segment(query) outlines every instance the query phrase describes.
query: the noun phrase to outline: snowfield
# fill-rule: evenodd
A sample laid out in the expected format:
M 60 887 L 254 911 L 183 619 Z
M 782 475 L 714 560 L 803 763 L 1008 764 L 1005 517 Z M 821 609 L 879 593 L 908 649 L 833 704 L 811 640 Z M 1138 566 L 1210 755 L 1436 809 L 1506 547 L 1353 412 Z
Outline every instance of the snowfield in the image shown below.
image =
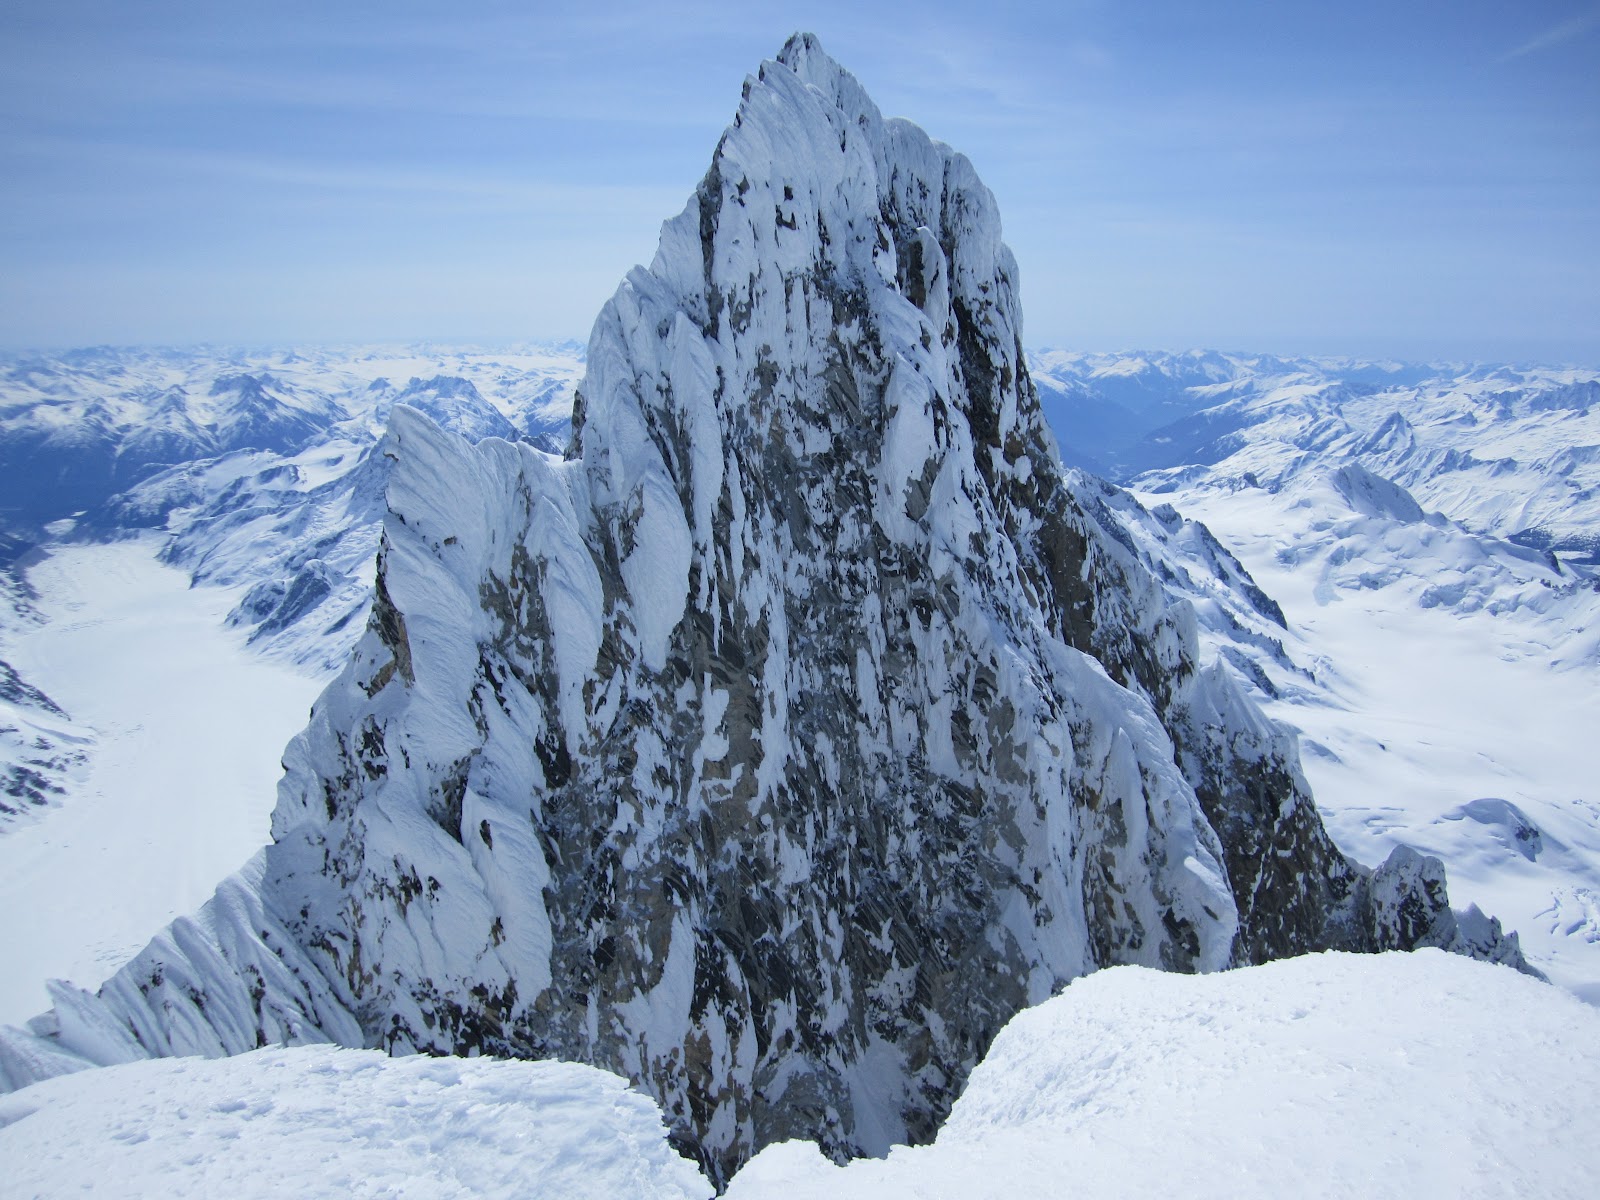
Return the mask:
M 1123 966 L 1088 976 L 1010 1022 L 979 1067 L 935 1144 L 836 1168 L 806 1142 L 770 1146 L 731 1181 L 729 1200 L 1174 1196 L 1191 1197 L 1590 1197 L 1600 1172 L 1600 1144 L 1591 1136 L 1596 1095 L 1600 1095 L 1600 1014 L 1559 990 L 1509 970 L 1433 950 L 1376 956 L 1316 955 L 1198 978 Z M 164 1196 L 651 1197 L 709 1196 L 710 1185 L 668 1146 L 656 1106 L 615 1077 L 582 1065 L 411 1057 L 391 1060 L 375 1052 L 309 1047 L 264 1050 L 230 1059 L 160 1059 L 55 1078 L 0 1099 L 0 1196 Z
M 1080 979 L 1055 998 L 1018 1016 L 1003 1030 L 933 1145 L 835 1167 L 804 1142 L 775 1145 L 756 1156 L 732 1182 L 727 1200 L 880 1200 L 1071 1195 L 1075 1197 L 1593 1197 L 1600 1174 L 1600 1145 L 1592 1135 L 1596 1098 L 1600 1093 L 1600 1014 L 1555 988 L 1510 971 L 1433 950 L 1371 956 L 1321 954 L 1198 978 L 1133 967 L 1112 968 Z

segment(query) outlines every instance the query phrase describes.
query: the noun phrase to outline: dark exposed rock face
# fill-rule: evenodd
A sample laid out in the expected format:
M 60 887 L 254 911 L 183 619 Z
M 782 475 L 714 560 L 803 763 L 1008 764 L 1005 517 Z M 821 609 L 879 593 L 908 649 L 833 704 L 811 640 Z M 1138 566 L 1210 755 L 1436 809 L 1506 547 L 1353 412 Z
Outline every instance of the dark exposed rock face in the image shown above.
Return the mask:
M 888 121 L 809 37 L 762 67 L 688 209 L 665 226 L 655 263 L 631 274 L 596 322 L 568 461 L 498 440 L 471 446 L 402 407 L 390 427 L 389 516 L 370 631 L 291 749 L 255 909 L 219 954 L 232 973 L 146 951 L 106 1003 L 179 1014 L 234 1041 L 327 1035 L 403 1049 L 577 1058 L 627 1073 L 660 1100 L 680 1141 L 721 1181 L 762 1143 L 805 1136 L 844 1156 L 930 1138 L 988 1043 L 1013 1014 L 1090 969 L 1127 961 L 1191 972 L 1330 946 L 1368 948 L 1415 934 L 1408 897 L 1427 872 L 1389 872 L 1375 886 L 1328 841 L 1300 776 L 1293 745 L 1214 670 L 1198 670 L 1192 610 L 1166 596 L 1092 486 L 1062 472 L 1022 359 L 1014 267 L 990 196 L 964 159 L 905 122 Z M 204 1006 L 168 981 L 207 978 Z M 137 1033 L 146 1011 L 115 1017 Z

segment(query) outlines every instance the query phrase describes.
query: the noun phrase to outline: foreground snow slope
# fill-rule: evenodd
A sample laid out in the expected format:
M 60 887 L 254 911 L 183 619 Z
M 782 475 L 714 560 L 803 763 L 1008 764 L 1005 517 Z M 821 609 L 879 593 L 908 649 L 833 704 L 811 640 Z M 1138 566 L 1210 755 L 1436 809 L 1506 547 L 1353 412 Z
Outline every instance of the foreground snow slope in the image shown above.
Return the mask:
M 710 1196 L 710 1184 L 668 1145 L 658 1109 L 617 1077 L 579 1064 L 388 1057 L 378 1052 L 310 1047 L 265 1050 L 224 1060 L 171 1059 L 58 1078 L 0 1100 L 0 1194 L 7 1196 L 252 1197 L 539 1197 L 545 1200 L 608 1197 L 666 1200 Z
M 1063 994 L 1015 1018 L 999 1036 L 933 1145 L 835 1167 L 804 1142 L 770 1146 L 733 1179 L 728 1200 L 823 1200 L 1070 1195 L 1077 1197 L 1486 1196 L 1589 1197 L 1600 1174 L 1600 1146 L 1591 1135 L 1595 1096 L 1600 1093 L 1600 1014 L 1558 990 L 1506 969 L 1426 950 L 1377 956 L 1316 955 L 1203 977 L 1174 976 L 1136 967 L 1115 967 L 1073 982 Z
M 303 722 L 322 681 L 267 661 L 244 648 L 244 636 L 222 625 L 238 591 L 190 587 L 184 573 L 155 561 L 159 542 L 149 539 L 59 548 L 30 570 L 40 621 L 12 631 L 6 653 L 24 677 L 37 680 L 93 740 L 85 765 L 60 779 L 61 803 L 0 836 L 0 910 L 8 914 L 0 936 L 0 1023 L 20 1022 L 46 1006 L 45 979 L 60 976 L 95 986 L 123 964 L 167 921 L 194 910 L 266 841 L 283 747 Z
M 1600 1079 L 1600 1015 L 1558 990 L 1507 970 L 1431 950 L 1378 956 L 1316 955 L 1197 978 L 1119 966 L 1082 979 L 1004 1028 L 934 1145 L 835 1168 L 809 1143 L 789 1142 L 766 1149 L 731 1181 L 729 1200 L 970 1197 L 1073 1196 L 1499 1196 L 1588 1197 L 1600 1166 L 1600 1149 L 1588 1133 Z M 606 1073 L 571 1064 L 409 1057 L 310 1046 L 227 1058 L 150 1060 L 53 1079 L 0 1099 L 0 1193 L 23 1196 L 99 1195 L 676 1197 L 709 1195 L 710 1185 L 668 1148 L 655 1106 Z

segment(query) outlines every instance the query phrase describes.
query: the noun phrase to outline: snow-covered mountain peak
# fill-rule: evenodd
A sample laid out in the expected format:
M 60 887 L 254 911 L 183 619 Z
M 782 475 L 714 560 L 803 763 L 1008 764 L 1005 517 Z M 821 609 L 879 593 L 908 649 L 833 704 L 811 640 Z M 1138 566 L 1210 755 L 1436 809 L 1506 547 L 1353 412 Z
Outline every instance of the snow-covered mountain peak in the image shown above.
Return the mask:
M 577 1059 L 619 1070 L 658 1097 L 677 1136 L 720 1182 L 760 1145 L 798 1135 L 841 1157 L 931 1138 L 973 1065 L 1008 1018 L 1081 974 L 1118 962 L 1197 972 L 1330 946 L 1364 950 L 1433 940 L 1516 962 L 1516 944 L 1485 921 L 1468 938 L 1449 916 L 1436 859 L 1398 860 L 1375 873 L 1343 857 L 1322 828 L 1287 731 L 1265 719 L 1227 671 L 1202 663 L 1196 609 L 1129 524 L 1191 542 L 1219 591 L 1248 583 L 1237 563 L 1199 530 L 1146 513 L 1121 492 L 1062 469 L 1021 350 L 1017 276 L 992 197 L 965 160 L 905 121 L 883 121 L 850 76 L 802 37 L 746 84 L 738 112 L 684 213 L 666 223 L 651 268 L 632 270 L 593 326 L 567 460 L 494 436 L 473 444 L 398 403 L 380 448 L 386 507 L 371 623 L 286 755 L 271 847 L 193 923 L 180 923 L 92 998 L 61 989 L 56 1014 L 1 1045 L 14 1081 L 135 1044 L 154 1054 L 325 1038 L 403 1049 Z M 307 554 L 292 585 L 259 594 L 261 613 L 291 615 L 337 580 L 321 558 Z
M 1333 487 L 1348 503 L 1352 510 L 1365 516 L 1387 518 L 1403 523 L 1422 521 L 1425 515 L 1421 507 L 1406 489 L 1368 470 L 1358 462 L 1350 462 L 1332 471 L 1330 478 Z
M 1410 457 L 1416 450 L 1418 442 L 1416 430 L 1401 412 L 1397 409 L 1381 421 L 1379 425 L 1357 443 L 1352 453 L 1357 459 L 1393 462 Z
M 389 421 L 394 407 L 403 405 L 424 413 L 436 424 L 475 442 L 490 436 L 516 441 L 520 433 L 510 419 L 486 399 L 471 381 L 460 376 L 435 375 L 429 378 L 413 377 L 403 390 L 383 398 L 375 407 L 374 418 Z
M 791 36 L 776 57 L 776 63 L 789 69 L 802 82 L 821 91 L 828 100 L 843 113 L 847 121 L 869 130 L 876 130 L 882 123 L 880 111 L 854 76 L 842 67 L 825 52 L 816 36 L 810 33 L 800 32 Z M 764 79 L 769 64 L 763 64 L 759 78 Z M 742 122 L 745 114 L 742 110 L 735 124 Z

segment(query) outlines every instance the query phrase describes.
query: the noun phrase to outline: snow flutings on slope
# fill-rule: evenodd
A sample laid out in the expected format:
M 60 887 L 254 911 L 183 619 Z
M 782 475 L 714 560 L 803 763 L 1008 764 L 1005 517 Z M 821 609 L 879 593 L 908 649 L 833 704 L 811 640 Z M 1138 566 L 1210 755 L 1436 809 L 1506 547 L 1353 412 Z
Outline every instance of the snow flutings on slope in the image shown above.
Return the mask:
M 225 1060 L 186 1058 L 144 1062 L 51 1080 L 0 1100 L 0 1193 L 7 1196 L 218 1197 L 337 1197 L 492 1198 L 683 1200 L 708 1197 L 712 1188 L 694 1166 L 670 1149 L 657 1107 L 617 1077 L 580 1064 L 413 1057 L 395 1060 L 375 1051 L 308 1047 L 263 1050 Z
M 731 1183 L 728 1200 L 822 1200 L 1046 1196 L 1323 1197 L 1590 1197 L 1600 1174 L 1600 1148 L 1591 1131 L 1596 1095 L 1600 1095 L 1600 1014 L 1554 988 L 1513 972 L 1433 950 L 1375 956 L 1315 955 L 1204 977 L 1184 977 L 1119 966 L 1076 981 L 1061 995 L 1018 1016 L 1002 1031 L 933 1145 L 835 1168 L 806 1143 L 776 1144 L 755 1157 Z

